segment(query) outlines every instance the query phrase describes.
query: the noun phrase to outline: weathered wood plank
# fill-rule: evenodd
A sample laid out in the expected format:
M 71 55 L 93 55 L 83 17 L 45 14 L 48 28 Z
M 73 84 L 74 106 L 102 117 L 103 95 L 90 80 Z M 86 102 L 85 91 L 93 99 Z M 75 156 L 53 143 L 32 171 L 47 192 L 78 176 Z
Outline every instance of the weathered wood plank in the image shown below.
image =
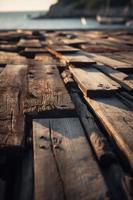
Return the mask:
M 33 46 L 33 48 L 38 47 L 40 48 L 42 46 L 39 40 L 37 39 L 20 39 L 20 40 L 17 45 L 19 47 L 25 48 L 30 47 L 32 48 Z
M 64 38 L 66 39 L 62 39 L 62 41 L 64 44 L 71 45 L 78 45 L 86 43 L 88 41 L 78 38 L 70 39 L 72 38 L 68 39 Z
M 0 51 L 4 51 L 15 52 L 17 51 L 17 46 L 14 44 L 0 44 Z
M 0 134 L 0 147 L 15 147 L 22 145 L 22 143 L 24 136 L 24 124 L 23 105 L 23 101 L 25 94 L 25 90 L 26 80 L 25 78 L 27 70 L 27 66 L 25 65 L 7 65 L 5 69 L 1 72 L 0 77 L 0 100 L 1 98 L 0 105 L 0 127 L 1 125 Z
M 74 108 L 74 106 L 68 93 L 63 83 L 59 74 L 59 72 L 56 66 L 46 65 L 42 64 L 44 65 L 34 65 L 29 67 L 28 72 L 28 90 L 27 99 L 25 102 L 25 112 L 30 114 L 36 114 L 40 112 L 52 111 L 53 114 L 56 113 L 64 112 L 64 115 L 68 113 L 70 115 L 75 113 Z
M 120 84 L 123 88 L 127 90 L 128 92 L 133 93 L 133 79 L 130 79 L 130 75 L 128 75 L 117 70 L 115 70 L 111 68 L 104 65 L 96 65 L 95 67 L 107 75 Z
M 18 41 L 23 35 L 23 33 L 14 31 L 3 31 L 5 32 L 1 32 L 0 35 L 0 40 L 11 41 Z
M 34 120 L 33 123 L 33 133 L 34 153 L 34 199 L 37 200 L 43 200 L 44 198 L 47 200 L 65 200 L 63 192 L 64 194 L 62 183 L 59 175 L 58 170 L 51 146 L 51 138 L 49 130 L 49 120 Z
M 103 63 L 104 64 L 114 69 L 123 70 L 128 71 L 130 68 L 130 70 L 133 69 L 133 65 L 129 64 L 125 62 L 120 61 L 112 58 L 109 58 L 109 57 L 97 54 L 88 54 L 89 57 L 92 58 L 97 62 Z
M 40 136 L 44 136 L 44 142 L 43 157 L 46 161 L 46 152 L 48 155 L 49 148 L 49 144 L 51 141 L 51 149 L 54 156 L 63 188 L 64 195 L 65 199 L 73 200 L 74 199 L 78 200 L 81 199 L 87 200 L 90 199 L 94 199 L 105 198 L 107 190 L 106 186 L 100 171 L 96 162 L 94 158 L 91 150 L 85 137 L 83 129 L 78 119 L 76 118 L 62 118 L 58 119 L 45 119 L 34 121 L 39 124 L 36 127 L 36 133 L 41 134 Z M 43 190 L 47 188 L 48 192 L 60 185 L 59 184 L 55 185 L 56 184 L 55 179 L 55 175 L 52 175 L 52 179 L 48 180 L 48 185 L 50 180 L 53 187 L 47 187 L 43 187 Z M 44 180 L 47 179 L 48 175 L 52 169 L 53 165 L 50 167 L 49 173 L 45 174 Z M 59 190 L 58 187 L 54 194 L 56 195 Z M 41 127 L 42 131 L 37 128 Z M 43 172 L 45 171 L 43 167 Z M 40 178 L 38 181 L 40 182 Z
M 74 78 L 77 82 L 82 91 L 83 91 L 84 95 L 92 97 L 101 96 L 99 95 L 105 96 L 110 95 L 115 92 L 119 90 L 120 89 L 120 85 L 112 80 L 108 77 L 102 73 L 98 70 L 94 68 L 91 67 L 87 68 L 80 68 L 72 67 L 70 66 L 69 68 L 71 72 L 72 73 Z
M 133 116 L 132 111 L 129 110 L 127 106 L 122 103 L 119 99 L 115 97 L 105 98 L 91 99 L 87 97 L 85 97 L 86 101 L 96 114 L 109 134 L 109 138 L 116 144 L 120 156 L 123 163 L 126 167 L 129 166 L 132 170 L 133 168 L 133 136 L 132 138 L 133 132 L 133 122 L 132 124 Z
M 49 54 L 51 53 L 41 53 L 39 54 L 38 54 L 35 56 L 35 60 L 38 61 L 43 61 L 45 63 L 51 65 L 49 64 L 53 65 L 56 64 L 56 60 L 52 57 L 53 56 Z
M 45 48 L 26 48 L 20 52 L 20 54 L 28 57 L 30 56 L 34 56 L 39 53 L 46 53 L 49 51 Z
M 74 53 L 79 51 L 81 49 L 76 48 L 66 45 L 51 45 L 50 48 L 51 48 L 55 51 L 61 53 Z
M 82 54 L 78 53 L 72 54 L 73 53 L 69 54 L 65 54 L 67 55 L 63 54 L 62 55 L 62 59 L 61 57 L 62 61 L 63 61 L 68 64 L 78 65 L 82 66 L 83 64 L 83 66 L 87 64 L 88 65 L 96 64 L 96 63 L 93 59 L 89 58 L 86 56 Z
M 107 139 L 101 131 L 97 125 L 93 116 L 87 108 L 87 107 L 81 99 L 79 95 L 75 92 L 71 91 L 71 95 L 73 100 L 74 101 L 76 110 L 81 121 L 86 132 L 88 138 L 91 143 L 92 146 L 98 160 L 100 164 L 104 167 L 108 168 L 112 163 L 116 163 L 116 157 L 110 146 L 110 145 Z
M 22 56 L 19 55 L 19 54 L 12 52 L 14 53 L 10 52 L 6 52 L 0 51 L 0 64 L 25 64 L 26 62 L 26 58 Z
M 104 53 L 109 52 L 113 52 L 111 53 L 119 51 L 117 48 L 108 46 L 109 45 L 104 45 L 98 44 L 100 45 L 94 44 L 82 44 L 81 47 L 82 49 L 88 52 L 93 53 L 102 53 L 106 52 Z

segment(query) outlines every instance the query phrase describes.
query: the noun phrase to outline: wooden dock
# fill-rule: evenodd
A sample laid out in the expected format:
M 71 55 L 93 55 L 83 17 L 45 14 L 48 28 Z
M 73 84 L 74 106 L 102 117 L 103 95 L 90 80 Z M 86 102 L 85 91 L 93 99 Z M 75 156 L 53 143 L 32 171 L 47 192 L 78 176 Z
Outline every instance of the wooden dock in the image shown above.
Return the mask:
M 133 32 L 129 31 L 48 31 L 15 30 L 17 31 L 1 31 L 0 34 L 0 200 L 91 200 L 133 200 Z

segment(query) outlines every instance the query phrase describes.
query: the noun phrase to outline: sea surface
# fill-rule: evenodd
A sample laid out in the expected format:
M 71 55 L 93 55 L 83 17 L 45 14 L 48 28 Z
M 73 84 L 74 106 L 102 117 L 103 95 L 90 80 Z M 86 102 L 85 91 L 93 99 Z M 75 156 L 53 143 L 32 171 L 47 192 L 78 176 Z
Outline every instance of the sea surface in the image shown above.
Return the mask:
M 72 19 L 42 19 L 34 20 L 30 18 L 30 16 L 34 17 L 40 15 L 38 14 L 42 14 L 42 12 L 9 12 L 7 13 L 0 13 L 0 30 L 5 29 L 45 29 L 49 30 L 74 29 L 88 29 L 92 30 L 97 29 L 123 29 L 128 28 L 124 25 L 101 25 L 94 19 L 86 19 L 86 23 L 84 24 L 83 24 L 81 19 L 80 18 Z M 129 28 L 133 28 L 133 26 L 131 27 L 127 27 Z

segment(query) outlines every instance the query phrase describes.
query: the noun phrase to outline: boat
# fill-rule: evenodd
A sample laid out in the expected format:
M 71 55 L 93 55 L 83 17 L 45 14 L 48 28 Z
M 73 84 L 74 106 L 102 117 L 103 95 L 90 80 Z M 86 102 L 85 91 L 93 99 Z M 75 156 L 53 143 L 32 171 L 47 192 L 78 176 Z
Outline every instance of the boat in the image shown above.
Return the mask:
M 98 23 L 103 24 L 125 24 L 127 19 L 126 15 L 125 14 L 125 8 L 115 8 L 111 7 L 111 0 L 107 0 L 106 6 L 105 9 L 99 10 L 101 11 L 97 14 L 96 19 Z
M 96 18 L 97 22 L 99 22 L 101 24 L 125 24 L 126 20 L 126 18 L 124 17 L 115 17 L 107 16 L 97 15 Z

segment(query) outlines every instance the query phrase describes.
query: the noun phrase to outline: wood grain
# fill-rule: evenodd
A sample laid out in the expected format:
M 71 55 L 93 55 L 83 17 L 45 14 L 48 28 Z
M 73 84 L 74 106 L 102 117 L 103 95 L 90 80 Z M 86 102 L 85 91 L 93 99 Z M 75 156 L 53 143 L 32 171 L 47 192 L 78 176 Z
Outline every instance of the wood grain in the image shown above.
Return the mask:
M 27 99 L 25 102 L 25 108 L 24 112 L 31 114 L 36 114 L 39 112 L 43 112 L 50 111 L 59 113 L 63 111 L 64 115 L 68 113 L 68 115 L 74 114 L 74 106 L 68 93 L 63 83 L 59 74 L 59 72 L 56 66 L 46 65 L 33 65 L 35 66 L 30 66 L 28 70 L 28 90 Z
M 23 101 L 25 97 L 26 89 L 25 85 L 27 83 L 25 78 L 27 71 L 27 66 L 25 65 L 7 65 L 5 69 L 1 72 L 0 77 L 0 100 L 1 98 L 0 105 L 0 124 L 1 128 L 0 133 L 0 147 L 6 147 L 10 146 L 13 147 L 22 145 L 22 143 L 24 136 L 24 124 L 23 105 Z
M 130 111 L 128 107 L 127 107 L 117 98 L 116 97 L 106 98 L 91 99 L 87 97 L 85 97 L 86 100 L 89 105 L 93 110 L 107 131 L 111 140 L 116 144 L 120 156 L 124 166 L 130 165 L 130 168 L 133 169 L 133 140 L 132 136 L 133 132 L 133 122 L 132 124 L 133 115 L 132 111 Z
M 65 200 L 64 198 L 63 189 L 58 172 L 54 156 L 52 152 L 51 146 L 51 141 L 49 129 L 49 120 L 34 120 L 33 123 L 33 133 L 34 153 L 34 199 L 37 200 L 43 200 L 44 198 L 47 200 Z
M 70 66 L 69 68 L 71 72 L 72 73 L 74 78 L 81 89 L 83 91 L 84 95 L 92 97 L 101 96 L 99 95 L 105 96 L 110 95 L 115 92 L 119 90 L 120 89 L 120 85 L 114 81 L 112 80 L 107 76 L 102 73 L 98 70 L 94 68 L 91 67 L 87 68 L 80 68 L 72 67 Z
M 92 199 L 104 198 L 106 195 L 107 189 L 100 171 L 94 158 L 91 150 L 89 146 L 85 137 L 84 132 L 78 119 L 76 118 L 62 118 L 58 119 L 47 119 L 37 120 L 38 126 L 36 126 L 36 133 L 40 134 L 41 133 L 45 138 L 43 143 L 45 147 L 42 151 L 43 151 L 43 161 L 41 162 L 46 162 L 47 158 L 45 154 L 48 154 L 49 150 L 49 143 L 51 140 L 51 148 L 56 164 L 63 188 L 64 194 L 65 199 L 73 200 L 74 199 L 78 200 L 81 199 L 87 200 Z M 51 196 L 54 189 L 54 194 L 55 196 L 59 190 L 57 187 L 60 187 L 59 183 L 55 182 L 55 175 L 57 179 L 58 177 L 55 172 L 52 176 L 51 174 L 52 179 L 51 183 L 53 187 L 43 186 L 43 190 L 48 189 L 46 194 L 50 192 Z M 48 177 L 51 170 L 56 171 L 51 169 L 55 166 L 50 164 L 49 172 L 46 173 L 43 180 L 47 180 L 47 176 Z M 38 155 L 38 164 L 40 167 L 39 162 L 40 160 Z M 41 127 L 42 131 L 38 128 Z M 49 154 L 49 160 L 51 157 Z M 45 173 L 45 170 L 42 171 Z M 37 180 L 40 182 L 40 179 Z M 49 181 L 46 183 L 49 184 Z M 60 199 L 60 196 L 57 198 Z M 43 177 L 41 174 L 41 178 Z M 53 161 L 50 162 L 53 163 Z M 41 171 L 43 170 L 38 170 Z M 50 198 L 53 199 L 55 198 Z

